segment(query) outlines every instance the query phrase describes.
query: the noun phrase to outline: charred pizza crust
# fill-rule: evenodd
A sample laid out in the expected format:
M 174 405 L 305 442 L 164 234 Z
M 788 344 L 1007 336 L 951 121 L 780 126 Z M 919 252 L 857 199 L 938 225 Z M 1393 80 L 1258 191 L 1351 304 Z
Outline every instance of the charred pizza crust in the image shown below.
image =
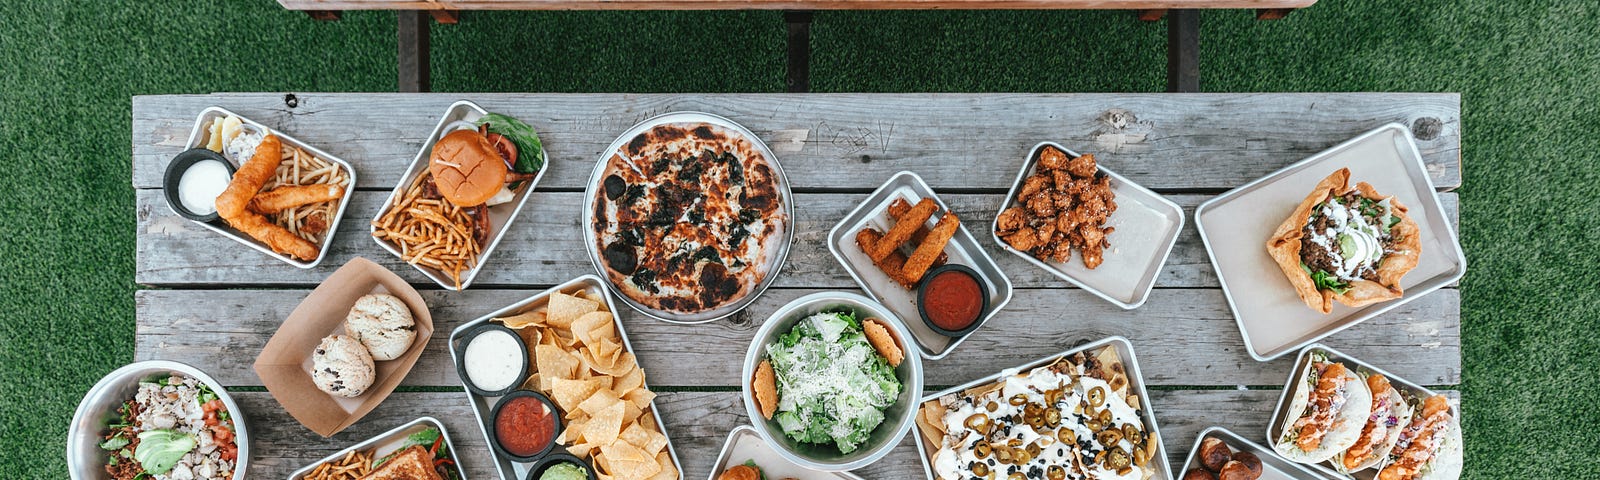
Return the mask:
M 1400 221 L 1392 227 L 1390 234 L 1394 238 L 1393 251 L 1386 254 L 1376 269 L 1377 281 L 1359 279 L 1349 281 L 1351 287 L 1343 293 L 1318 288 L 1301 266 L 1303 231 L 1317 205 L 1333 197 L 1351 191 L 1349 168 L 1343 168 L 1327 176 L 1317 185 L 1278 228 L 1265 245 L 1269 254 L 1279 266 L 1304 303 L 1323 314 L 1330 313 L 1334 300 L 1349 307 L 1359 307 L 1382 301 L 1399 298 L 1403 295 L 1400 279 L 1418 264 L 1421 250 L 1419 225 L 1407 214 L 1408 209 L 1397 200 L 1391 198 L 1392 212 Z M 1377 201 L 1387 198 L 1365 182 L 1359 182 L 1354 189 L 1363 197 Z
M 649 309 L 678 314 L 702 313 L 733 303 L 753 293 L 772 271 L 790 222 L 776 169 L 749 138 L 737 132 L 707 123 L 662 124 L 635 136 L 610 156 L 594 196 L 592 229 L 604 274 L 621 293 Z

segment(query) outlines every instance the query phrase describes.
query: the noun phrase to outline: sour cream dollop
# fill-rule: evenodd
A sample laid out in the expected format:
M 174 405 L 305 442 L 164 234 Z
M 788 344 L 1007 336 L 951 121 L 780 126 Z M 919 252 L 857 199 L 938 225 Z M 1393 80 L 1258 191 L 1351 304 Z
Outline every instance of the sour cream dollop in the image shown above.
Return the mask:
M 225 165 L 216 160 L 204 160 L 190 165 L 182 174 L 179 181 L 179 200 L 183 207 L 190 212 L 199 215 L 209 215 L 216 212 L 215 201 L 218 196 L 225 191 L 230 181 L 230 175 Z

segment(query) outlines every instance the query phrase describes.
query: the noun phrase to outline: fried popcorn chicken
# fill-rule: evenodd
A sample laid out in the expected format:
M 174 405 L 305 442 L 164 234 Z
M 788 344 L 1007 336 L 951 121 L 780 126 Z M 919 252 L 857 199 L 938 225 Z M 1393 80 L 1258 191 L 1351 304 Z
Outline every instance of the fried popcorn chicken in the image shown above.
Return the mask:
M 1080 250 L 1085 266 L 1092 269 L 1103 263 L 1103 253 L 1110 243 L 1107 237 L 1114 229 L 1104 225 L 1117 207 L 1108 176 L 1099 175 L 1094 156 L 1089 153 L 1072 159 L 1062 150 L 1047 145 L 1040 153 L 1035 173 L 1024 179 L 1012 206 L 1001 213 L 995 222 L 996 234 L 1011 247 L 1028 252 L 1038 258 L 1056 262 L 1069 262 L 1074 249 Z

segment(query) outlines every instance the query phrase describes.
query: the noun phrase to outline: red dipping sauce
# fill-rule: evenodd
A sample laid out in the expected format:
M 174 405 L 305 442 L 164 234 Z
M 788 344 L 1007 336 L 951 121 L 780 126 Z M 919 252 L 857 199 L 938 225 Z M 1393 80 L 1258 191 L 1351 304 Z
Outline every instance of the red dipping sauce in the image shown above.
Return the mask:
M 496 439 L 505 450 L 513 455 L 525 457 L 537 455 L 553 441 L 556 425 L 552 410 L 540 399 L 530 396 L 523 396 L 511 399 L 501 407 L 495 421 Z
M 982 312 L 983 295 L 982 288 L 977 280 L 965 272 L 953 270 L 948 270 L 939 273 L 927 282 L 923 296 L 923 308 L 929 321 L 940 328 L 951 331 L 959 331 L 973 324 Z

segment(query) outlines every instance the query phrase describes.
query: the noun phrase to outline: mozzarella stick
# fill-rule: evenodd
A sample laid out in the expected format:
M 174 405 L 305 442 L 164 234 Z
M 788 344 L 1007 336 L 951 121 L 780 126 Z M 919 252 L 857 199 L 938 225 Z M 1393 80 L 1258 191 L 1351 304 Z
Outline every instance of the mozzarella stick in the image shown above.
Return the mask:
M 895 224 L 871 250 L 867 251 L 868 255 L 874 262 L 882 260 L 908 240 L 918 227 L 923 225 L 934 212 L 937 206 L 932 200 L 924 198 L 920 201 L 905 214 L 897 219 Z
M 897 220 L 903 216 L 911 209 L 911 205 L 903 198 L 897 198 L 891 202 L 887 210 L 888 215 L 891 220 Z M 916 229 L 910 237 L 910 243 L 918 245 L 924 242 L 929 233 L 929 229 L 924 222 L 918 225 Z M 934 261 L 933 266 L 939 266 L 947 263 L 948 257 L 946 253 L 941 251 L 937 259 Z
M 282 186 L 256 195 L 250 203 L 249 207 L 253 212 L 265 214 L 275 213 L 291 208 L 323 202 L 338 200 L 344 196 L 344 189 L 337 185 L 311 185 Z
M 960 222 L 956 215 L 947 212 L 938 222 L 929 234 L 923 243 L 919 245 L 907 260 L 901 273 L 907 277 L 920 279 L 937 258 L 954 234 Z
M 874 261 L 874 265 L 887 275 L 891 279 L 908 290 L 915 288 L 916 282 L 906 277 L 903 272 L 903 268 L 906 261 L 906 257 L 897 250 L 893 250 L 881 260 Z M 881 243 L 882 234 L 871 227 L 858 231 L 856 237 L 857 244 L 865 253 Z

